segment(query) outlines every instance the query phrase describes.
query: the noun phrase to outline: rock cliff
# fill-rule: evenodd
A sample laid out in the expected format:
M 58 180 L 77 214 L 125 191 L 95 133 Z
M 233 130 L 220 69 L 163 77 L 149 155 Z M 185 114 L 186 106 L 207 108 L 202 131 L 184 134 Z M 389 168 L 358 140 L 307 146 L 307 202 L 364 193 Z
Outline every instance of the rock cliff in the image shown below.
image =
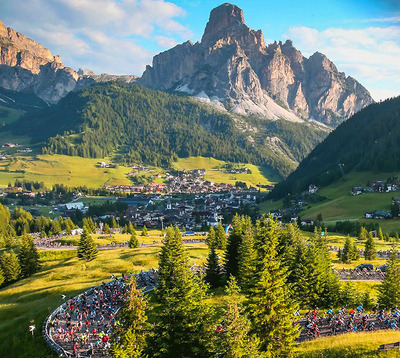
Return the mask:
M 53 56 L 51 51 L 20 33 L 9 27 L 7 28 L 0 20 L 0 87 L 17 92 L 32 92 L 37 96 L 49 104 L 55 104 L 72 90 L 92 85 L 94 82 L 104 82 L 115 80 L 126 82 L 131 82 L 136 80 L 136 76 L 116 76 L 104 74 L 100 75 L 96 75 L 92 72 L 88 70 L 81 70 L 77 72 L 62 63 L 60 56 Z
M 373 101 L 368 91 L 354 79 L 339 71 L 327 57 L 317 52 L 307 59 L 295 48 L 290 40 L 284 42 L 275 42 L 266 46 L 261 30 L 255 31 L 246 26 L 242 10 L 234 5 L 226 3 L 212 10 L 201 41 L 194 44 L 189 41 L 179 45 L 154 57 L 152 65 L 147 67 L 139 82 L 151 88 L 185 92 L 199 99 L 234 113 L 261 115 L 272 119 L 283 118 L 294 121 L 301 121 L 305 119 L 313 119 L 328 125 L 335 126 Z

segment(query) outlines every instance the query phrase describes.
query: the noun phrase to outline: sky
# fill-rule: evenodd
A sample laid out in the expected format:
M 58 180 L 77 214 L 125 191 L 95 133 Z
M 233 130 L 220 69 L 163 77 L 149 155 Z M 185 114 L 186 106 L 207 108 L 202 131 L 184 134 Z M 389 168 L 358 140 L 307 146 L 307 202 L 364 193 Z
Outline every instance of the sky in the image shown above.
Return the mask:
M 55 54 L 60 55 L 64 64 L 75 69 L 84 68 L 100 73 L 141 75 L 147 65 L 151 64 L 154 55 L 188 40 L 195 42 L 200 40 L 212 9 L 224 2 L 210 0 L 5 0 L 0 0 L 0 18 L 4 23 L 47 47 Z M 246 23 L 250 28 L 263 31 L 266 44 L 275 41 L 291 39 L 295 47 L 308 57 L 317 51 L 324 53 L 342 71 L 355 78 L 368 89 L 375 100 L 400 95 L 400 0 L 248 0 L 238 0 L 233 2 L 243 10 Z

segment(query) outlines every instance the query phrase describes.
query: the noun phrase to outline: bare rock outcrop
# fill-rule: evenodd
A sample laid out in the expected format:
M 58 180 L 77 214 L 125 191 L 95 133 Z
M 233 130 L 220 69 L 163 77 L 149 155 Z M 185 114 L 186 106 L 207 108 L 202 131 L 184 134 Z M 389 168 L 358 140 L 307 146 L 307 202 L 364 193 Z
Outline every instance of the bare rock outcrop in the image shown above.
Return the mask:
M 275 42 L 266 46 L 261 30 L 255 31 L 246 26 L 242 10 L 234 5 L 226 3 L 212 10 L 201 41 L 194 44 L 189 41 L 157 55 L 153 58 L 152 66 L 148 66 L 138 82 L 151 88 L 185 92 L 203 101 L 235 113 L 261 115 L 272 119 L 283 118 L 294 121 L 312 119 L 334 126 L 374 101 L 368 91 L 354 79 L 337 70 L 336 66 L 325 56 L 317 52 L 307 59 L 295 48 L 290 40 L 284 42 Z

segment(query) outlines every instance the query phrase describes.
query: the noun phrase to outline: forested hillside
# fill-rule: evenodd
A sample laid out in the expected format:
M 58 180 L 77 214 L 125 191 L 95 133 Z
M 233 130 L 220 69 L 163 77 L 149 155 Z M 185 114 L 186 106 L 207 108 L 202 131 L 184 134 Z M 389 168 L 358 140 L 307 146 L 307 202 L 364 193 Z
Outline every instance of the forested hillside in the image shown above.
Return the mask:
M 345 174 L 352 170 L 363 171 L 390 172 L 400 170 L 400 96 L 380 103 L 372 104 L 356 114 L 337 128 L 304 159 L 296 170 L 270 194 L 272 198 L 281 198 L 289 193 L 293 194 L 306 189 L 307 185 L 312 183 L 321 186 L 330 184 L 342 176 L 340 166 Z
M 122 163 L 140 162 L 167 167 L 178 157 L 199 156 L 207 156 L 234 162 L 246 162 L 270 167 L 282 176 L 286 176 L 309 151 L 326 136 L 326 132 L 307 124 L 288 123 L 284 121 L 254 121 L 250 129 L 242 129 L 237 124 L 238 119 L 228 114 L 216 111 L 189 98 L 147 89 L 138 85 L 129 86 L 115 83 L 97 85 L 69 94 L 55 106 L 27 114 L 17 122 L 2 129 L 12 130 L 14 134 L 30 136 L 34 142 L 44 142 L 42 152 L 96 158 L 110 156 Z M 273 146 L 265 139 L 279 137 Z

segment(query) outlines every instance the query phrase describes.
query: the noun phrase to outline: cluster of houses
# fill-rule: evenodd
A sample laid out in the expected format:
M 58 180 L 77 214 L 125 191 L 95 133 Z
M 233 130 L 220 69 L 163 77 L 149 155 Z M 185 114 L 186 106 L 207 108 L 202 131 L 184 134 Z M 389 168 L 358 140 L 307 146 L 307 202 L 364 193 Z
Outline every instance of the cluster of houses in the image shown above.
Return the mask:
M 118 199 L 119 202 L 127 203 L 128 207 L 124 217 L 139 226 L 145 225 L 149 228 L 172 225 L 184 226 L 188 229 L 199 229 L 211 226 L 216 227 L 221 219 L 225 216 L 230 216 L 235 214 L 239 209 L 245 205 L 250 206 L 256 206 L 258 196 L 262 195 L 257 190 L 251 189 L 238 192 L 220 193 L 203 193 L 189 195 L 184 199 L 172 196 L 165 196 L 154 194 L 150 195 L 136 194 L 131 197 Z
M 251 170 L 249 168 L 245 167 L 240 167 L 242 168 L 232 168 L 227 170 L 227 173 L 236 174 L 251 174 Z
M 17 152 L 20 153 L 31 153 L 32 151 L 32 149 L 28 147 L 26 148 L 18 149 Z
M 224 183 L 216 183 L 212 181 L 205 180 L 204 177 L 206 172 L 205 169 L 195 169 L 193 170 L 180 172 L 174 175 L 166 172 L 165 176 L 158 174 L 157 177 L 166 179 L 168 183 L 152 183 L 145 185 L 105 185 L 104 188 L 108 191 L 115 193 L 123 193 L 127 194 L 134 193 L 144 193 L 148 194 L 155 193 L 159 194 L 164 193 L 169 194 L 186 193 L 184 194 L 207 193 L 213 193 L 224 192 L 239 191 L 243 189 L 232 184 Z M 252 188 L 252 190 L 259 190 L 256 188 Z
M 382 193 L 395 192 L 399 190 L 400 188 L 400 180 L 396 178 L 387 182 L 379 180 L 374 182 L 368 187 L 364 188 L 365 187 L 357 186 L 353 187 L 351 191 L 351 195 L 355 196 L 360 195 L 364 193 Z

